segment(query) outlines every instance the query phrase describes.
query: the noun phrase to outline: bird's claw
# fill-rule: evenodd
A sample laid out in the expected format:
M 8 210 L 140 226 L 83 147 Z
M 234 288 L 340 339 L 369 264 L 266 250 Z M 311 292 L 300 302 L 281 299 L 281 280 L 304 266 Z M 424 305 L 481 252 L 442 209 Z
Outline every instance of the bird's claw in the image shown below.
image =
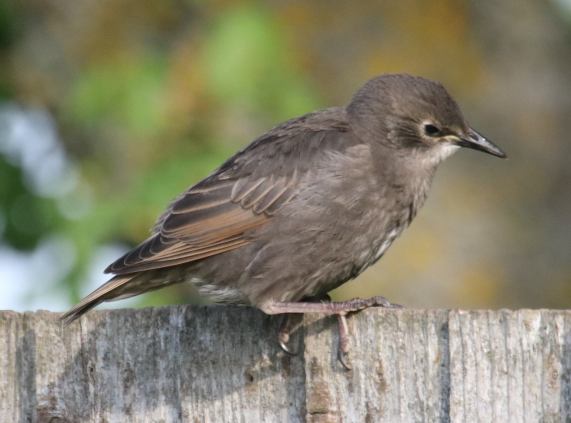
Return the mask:
M 349 351 L 343 351 L 339 348 L 338 359 L 339 361 L 344 368 L 344 369 L 348 371 L 352 370 L 352 366 L 349 357 Z
M 288 345 L 290 336 L 289 337 L 289 332 L 281 331 L 281 329 L 278 335 L 278 342 L 280 347 L 283 351 L 289 355 L 297 355 L 297 352 L 290 349 Z
M 340 303 L 336 303 L 339 310 L 337 314 L 355 313 L 371 307 L 392 308 L 402 308 L 402 306 L 398 304 L 391 303 L 389 300 L 382 296 L 373 296 L 375 297 L 363 298 L 354 298 L 350 300 Z
M 394 308 L 399 309 L 404 308 L 402 305 L 390 302 L 388 299 L 382 296 L 374 296 L 369 299 L 367 306 L 376 307 L 390 308 Z
M 370 307 L 377 307 L 397 309 L 403 308 L 403 306 L 398 304 L 392 303 L 383 296 L 376 296 L 364 299 L 358 298 L 338 303 L 331 303 L 331 307 L 326 305 L 331 301 L 328 296 L 312 299 L 324 304 L 323 308 L 332 314 L 337 314 L 339 333 L 338 359 L 342 366 L 347 370 L 352 370 L 350 358 L 350 338 L 349 329 L 347 321 L 347 315 L 358 312 Z M 278 342 L 281 349 L 286 353 L 290 355 L 297 355 L 297 351 L 294 351 L 289 347 L 290 335 L 296 326 L 295 320 L 301 316 L 299 309 L 283 315 L 278 334 Z
M 338 334 L 339 338 L 338 353 L 338 359 L 342 365 L 346 370 L 352 370 L 352 367 L 349 356 L 350 347 L 349 336 L 349 330 L 345 312 L 337 315 L 338 325 Z
M 286 353 L 290 355 L 297 355 L 297 351 L 294 351 L 289 347 L 290 335 L 292 331 L 296 326 L 296 320 L 300 321 L 299 320 L 300 315 L 288 314 L 284 314 L 280 326 L 278 333 L 278 343 L 281 349 Z

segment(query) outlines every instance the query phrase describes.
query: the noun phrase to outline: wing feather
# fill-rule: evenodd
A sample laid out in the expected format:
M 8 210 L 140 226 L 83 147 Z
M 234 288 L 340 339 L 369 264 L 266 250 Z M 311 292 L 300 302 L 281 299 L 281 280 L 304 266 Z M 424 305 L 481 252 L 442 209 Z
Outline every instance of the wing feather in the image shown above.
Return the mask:
M 238 180 L 233 183 L 241 182 L 243 188 L 234 202 L 231 197 L 233 186 L 224 181 L 217 189 L 211 187 L 206 191 L 196 192 L 192 189 L 173 203 L 167 215 L 163 217 L 158 231 L 138 247 L 122 257 L 105 270 L 110 273 L 121 274 L 166 267 L 186 262 L 194 261 L 235 249 L 249 242 L 245 233 L 266 223 L 270 216 L 263 213 L 267 206 L 276 202 L 288 191 L 281 186 L 276 187 L 270 177 L 251 181 Z
M 340 133 L 348 131 L 343 109 L 329 109 L 289 121 L 275 128 L 232 157 L 211 175 L 191 188 L 174 200 L 155 225 L 151 237 L 110 265 L 105 272 L 119 275 L 172 266 L 198 260 L 238 248 L 252 241 L 256 229 L 268 223 L 278 210 L 295 196 L 302 175 L 310 170 L 317 155 L 327 149 L 340 150 L 344 149 L 351 137 L 338 137 Z

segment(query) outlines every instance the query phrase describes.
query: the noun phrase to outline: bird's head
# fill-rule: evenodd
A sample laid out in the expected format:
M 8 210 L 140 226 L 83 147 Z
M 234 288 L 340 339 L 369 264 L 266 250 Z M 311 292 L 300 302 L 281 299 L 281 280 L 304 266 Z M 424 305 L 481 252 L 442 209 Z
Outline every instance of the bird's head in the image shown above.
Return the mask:
M 383 75 L 369 81 L 356 93 L 347 109 L 352 124 L 357 134 L 374 142 L 378 142 L 408 155 L 413 152 L 429 162 L 437 164 L 460 147 L 475 149 L 504 159 L 507 155 L 498 147 L 468 125 L 459 107 L 442 85 L 424 78 L 399 74 L 397 75 Z

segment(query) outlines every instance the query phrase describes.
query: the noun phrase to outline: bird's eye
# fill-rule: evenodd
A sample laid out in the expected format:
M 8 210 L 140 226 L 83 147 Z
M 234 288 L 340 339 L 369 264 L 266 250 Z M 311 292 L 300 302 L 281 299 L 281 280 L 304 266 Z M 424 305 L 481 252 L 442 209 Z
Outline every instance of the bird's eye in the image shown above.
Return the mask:
M 436 126 L 432 124 L 425 124 L 424 127 L 425 134 L 429 136 L 436 136 L 440 134 L 440 129 Z

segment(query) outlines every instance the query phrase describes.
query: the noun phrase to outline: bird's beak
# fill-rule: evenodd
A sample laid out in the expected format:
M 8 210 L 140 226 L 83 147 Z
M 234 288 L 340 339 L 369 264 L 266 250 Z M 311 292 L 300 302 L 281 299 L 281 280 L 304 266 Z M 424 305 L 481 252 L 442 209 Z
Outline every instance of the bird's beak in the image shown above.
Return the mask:
M 469 128 L 466 136 L 457 138 L 455 144 L 464 147 L 481 151 L 502 158 L 507 158 L 507 156 L 499 147 L 494 144 L 489 140 L 479 133 L 471 128 Z

